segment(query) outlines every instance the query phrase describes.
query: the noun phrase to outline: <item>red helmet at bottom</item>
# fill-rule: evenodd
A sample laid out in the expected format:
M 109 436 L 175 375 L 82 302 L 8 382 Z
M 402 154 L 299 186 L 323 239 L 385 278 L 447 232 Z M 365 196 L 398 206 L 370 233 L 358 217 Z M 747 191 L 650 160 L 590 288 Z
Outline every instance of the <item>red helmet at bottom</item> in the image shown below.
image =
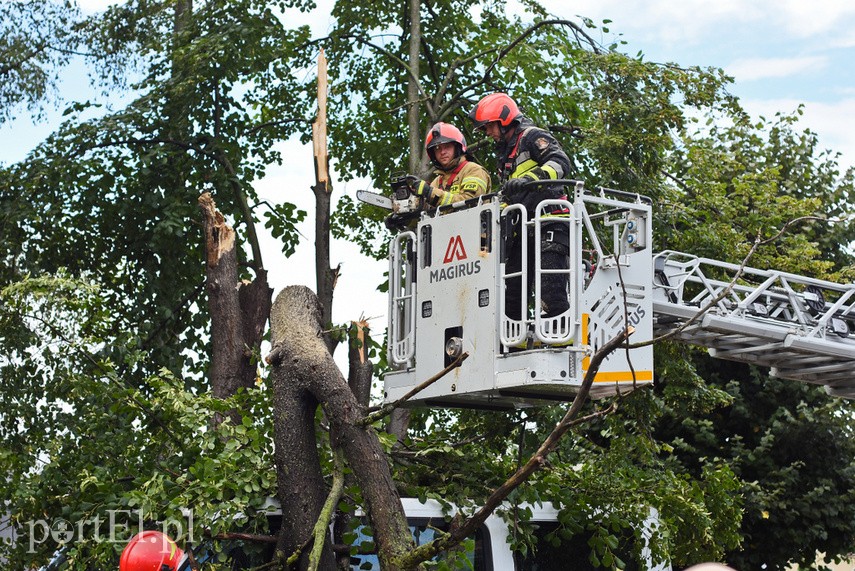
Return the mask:
M 159 531 L 142 531 L 132 538 L 128 543 L 122 553 L 119 566 L 119 571 L 180 571 L 186 568 L 188 560 L 184 553 L 172 539 Z

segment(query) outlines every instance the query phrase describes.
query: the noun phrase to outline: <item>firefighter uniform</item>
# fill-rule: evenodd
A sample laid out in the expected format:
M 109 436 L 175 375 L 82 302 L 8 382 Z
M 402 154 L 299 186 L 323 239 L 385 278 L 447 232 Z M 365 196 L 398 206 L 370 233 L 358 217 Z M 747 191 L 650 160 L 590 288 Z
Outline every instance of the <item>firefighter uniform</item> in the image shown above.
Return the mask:
M 431 205 L 435 207 L 443 206 L 478 196 L 490 192 L 491 185 L 490 176 L 482 166 L 461 156 L 458 162 L 453 168 L 446 170 L 438 169 L 434 172 L 436 176 L 430 184 L 432 188 L 428 200 Z
M 555 138 L 547 131 L 534 126 L 528 118 L 522 117 L 515 124 L 515 129 L 506 140 L 496 145 L 500 182 L 504 183 L 514 179 L 529 181 L 565 178 L 571 168 L 569 159 Z M 567 269 L 569 261 L 569 238 L 567 225 L 562 223 L 551 224 L 547 222 L 542 225 L 541 252 L 541 264 L 544 269 Z M 569 308 L 566 273 L 552 274 L 547 273 L 542 276 L 541 312 L 548 317 L 559 315 Z M 504 195 L 507 203 L 523 205 L 530 220 L 535 213 L 536 207 L 542 200 L 562 198 L 566 195 L 561 185 L 545 185 L 526 188 Z M 527 316 L 520 315 L 521 277 L 507 282 L 505 312 L 510 318 L 519 320 Z M 521 229 L 517 227 L 506 250 L 506 273 L 519 272 L 522 262 Z M 527 231 L 528 246 L 527 265 L 529 269 L 527 279 L 530 292 L 533 282 L 534 254 L 534 242 L 533 229 Z M 547 216 L 568 216 L 570 213 L 554 210 Z

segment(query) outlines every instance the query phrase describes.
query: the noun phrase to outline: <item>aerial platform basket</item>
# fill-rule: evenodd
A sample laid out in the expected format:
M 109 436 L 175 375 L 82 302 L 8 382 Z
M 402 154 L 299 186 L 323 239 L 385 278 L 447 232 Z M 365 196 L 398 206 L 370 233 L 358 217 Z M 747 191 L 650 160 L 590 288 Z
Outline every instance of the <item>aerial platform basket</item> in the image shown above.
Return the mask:
M 569 200 L 544 200 L 530 220 L 522 207 L 501 205 L 496 195 L 486 195 L 422 217 L 414 229 L 397 235 L 390 246 L 388 361 L 393 370 L 384 376 L 384 399 L 393 402 L 453 362 L 456 355 L 464 351 L 470 356 L 459 366 L 410 400 L 410 405 L 492 408 L 535 406 L 552 401 L 572 399 L 581 384 L 593 352 L 631 325 L 634 329 L 632 344 L 653 339 L 653 255 L 651 251 L 651 208 L 649 199 L 603 188 L 590 191 L 577 181 L 562 181 L 571 190 Z M 654 379 L 651 346 L 613 352 L 599 367 L 591 393 L 594 397 L 629 391 Z M 542 277 L 551 272 L 567 273 L 570 309 L 561 315 L 546 318 L 539 312 Z M 539 246 L 543 233 L 555 230 L 557 224 L 566 226 L 570 235 L 569 270 L 542 269 Z M 520 320 L 506 316 L 504 293 L 506 281 L 527 275 L 530 262 L 534 278 L 530 288 L 523 279 L 523 299 L 529 299 L 528 310 Z M 505 273 L 506 250 L 514 235 L 527 234 L 533 239 L 520 241 L 523 247 L 532 249 L 519 274 Z

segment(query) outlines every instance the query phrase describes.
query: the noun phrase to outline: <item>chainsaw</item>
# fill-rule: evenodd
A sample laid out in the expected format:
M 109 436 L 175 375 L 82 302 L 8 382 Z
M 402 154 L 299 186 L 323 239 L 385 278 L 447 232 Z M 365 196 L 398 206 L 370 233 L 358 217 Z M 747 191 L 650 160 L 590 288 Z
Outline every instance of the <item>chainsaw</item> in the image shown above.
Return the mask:
M 411 175 L 394 175 L 391 180 L 392 197 L 365 190 L 358 190 L 356 196 L 361 202 L 382 208 L 396 214 L 408 214 L 420 212 L 424 206 L 424 198 L 413 193 L 411 188 L 418 179 Z

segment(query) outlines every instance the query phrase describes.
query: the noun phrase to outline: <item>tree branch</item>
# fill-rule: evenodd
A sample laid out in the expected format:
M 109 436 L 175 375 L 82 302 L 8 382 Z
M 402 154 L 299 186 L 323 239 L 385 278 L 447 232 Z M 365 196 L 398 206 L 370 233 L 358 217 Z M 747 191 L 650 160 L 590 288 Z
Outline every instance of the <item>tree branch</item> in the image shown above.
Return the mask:
M 250 244 L 253 256 L 253 261 L 252 266 L 257 274 L 264 271 L 263 262 L 260 245 L 251 211 L 245 194 L 236 172 L 229 160 L 222 151 L 218 151 L 218 160 L 224 167 L 229 175 L 228 180 L 240 209 L 246 225 L 247 239 Z
M 387 403 L 361 420 L 359 424 L 362 426 L 369 426 L 384 417 L 417 394 L 430 386 L 457 367 L 470 355 L 465 351 L 454 361 L 438 373 L 416 386 L 399 399 L 391 403 Z
M 290 123 L 304 123 L 308 125 L 312 124 L 312 120 L 299 117 L 294 117 L 292 118 L 285 118 L 278 120 L 264 122 L 254 126 L 246 131 L 245 134 L 248 135 L 254 134 L 259 131 L 269 127 Z
M 58 327 L 43 317 L 33 314 L 27 314 L 19 312 L 14 312 L 23 319 L 28 318 L 41 323 L 58 338 L 80 355 L 97 371 L 110 382 L 132 390 L 136 388 L 121 375 L 116 375 L 108 369 L 88 351 L 82 348 L 76 343 L 66 337 Z M 167 425 L 156 411 L 137 398 L 134 394 L 130 393 L 127 398 L 133 403 L 151 420 L 158 425 L 176 446 L 183 448 L 185 444 Z
M 473 92 L 480 86 L 490 84 L 493 71 L 500 61 L 524 40 L 542 27 L 559 25 L 570 27 L 574 32 L 577 37 L 582 36 L 588 43 L 594 52 L 598 54 L 602 51 L 597 42 L 575 23 L 569 20 L 559 19 L 542 20 L 534 24 L 524 31 L 520 35 L 504 48 L 500 51 L 493 61 L 487 68 L 482 76 L 479 80 L 464 87 L 457 92 L 451 99 L 451 101 L 462 99 L 467 92 Z M 469 58 L 470 60 L 476 57 L 481 57 L 485 54 L 496 50 L 487 50 Z
M 382 568 L 394 569 L 393 560 L 408 552 L 413 545 L 402 506 L 387 462 L 379 461 L 385 454 L 374 429 L 361 424 L 364 408 L 360 406 L 323 341 L 320 305 L 316 295 L 304 286 L 288 286 L 279 293 L 271 313 L 271 342 L 277 355 L 274 360 L 278 363 L 270 373 L 274 389 L 274 428 L 277 440 L 277 470 L 280 482 L 279 496 L 283 505 L 283 519 L 302 518 L 298 526 L 289 521 L 293 536 L 302 537 L 313 529 L 324 502 L 323 498 L 315 505 L 310 506 L 301 498 L 316 487 L 324 487 L 292 475 L 306 463 L 304 456 L 312 456 L 312 478 L 317 480 L 320 471 L 313 431 L 316 406 L 321 403 L 329 421 L 331 446 L 341 449 L 362 491 L 365 506 L 371 522 Z M 305 438 L 289 447 L 296 431 L 305 432 Z M 305 412 L 303 418 L 294 417 L 295 404 Z M 293 449 L 298 445 L 306 447 L 298 451 Z
M 342 495 L 344 487 L 344 462 L 343 455 L 340 449 L 335 449 L 333 452 L 334 468 L 333 481 L 331 488 L 315 526 L 313 534 L 314 538 L 314 542 L 312 550 L 309 557 L 309 571 L 317 571 L 321 561 L 321 556 L 325 543 L 325 538 L 329 531 L 329 525 L 338 503 Z
M 130 138 L 113 140 L 91 145 L 87 149 L 105 148 L 122 145 L 146 145 L 163 144 L 175 146 L 184 150 L 191 150 L 208 157 L 220 164 L 226 171 L 231 189 L 234 193 L 238 205 L 247 228 L 247 239 L 251 247 L 253 258 L 251 266 L 256 272 L 263 271 L 263 264 L 259 241 L 256 232 L 251 210 L 238 178 L 236 171 L 228 158 L 222 150 L 209 150 L 196 143 L 190 143 L 171 138 L 164 137 L 136 138 Z
M 431 103 L 430 98 L 426 93 L 418 77 L 414 75 L 412 70 L 406 62 L 393 53 L 363 37 L 355 34 L 344 34 L 336 37 L 343 39 L 351 39 L 363 44 L 375 50 L 384 55 L 399 65 L 406 71 L 409 81 L 412 81 L 417 88 L 420 96 L 420 101 L 425 103 L 428 108 L 427 111 L 430 116 L 435 116 L 435 112 Z
M 22 58 L 7 64 L 0 66 L 0 76 L 7 75 L 12 71 L 21 69 L 24 65 L 27 62 L 40 53 L 46 51 L 50 46 L 44 43 L 40 43 L 36 48 L 29 51 L 28 53 L 24 54 Z

